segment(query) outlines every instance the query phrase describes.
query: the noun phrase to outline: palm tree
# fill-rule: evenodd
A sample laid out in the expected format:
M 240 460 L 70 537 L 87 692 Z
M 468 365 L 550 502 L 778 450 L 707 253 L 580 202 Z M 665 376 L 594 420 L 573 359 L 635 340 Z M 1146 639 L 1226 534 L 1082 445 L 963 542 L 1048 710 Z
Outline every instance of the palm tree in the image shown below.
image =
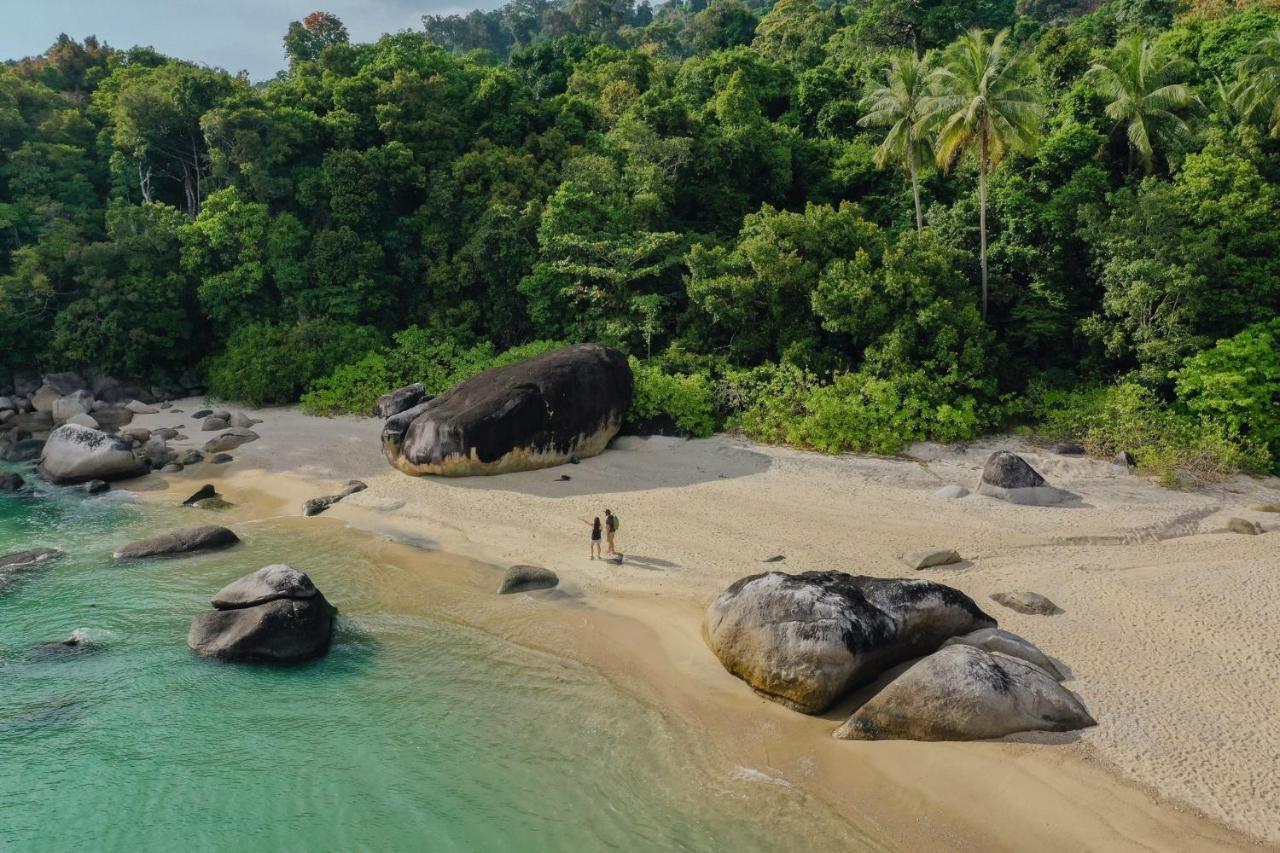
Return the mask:
M 1267 126 L 1272 137 L 1280 138 L 1280 28 L 1256 43 L 1253 53 L 1242 59 L 1238 66 L 1238 82 L 1232 91 L 1234 108 L 1244 120 L 1257 122 Z
M 1186 63 L 1140 36 L 1131 36 L 1117 43 L 1114 49 L 1093 64 L 1086 75 L 1110 101 L 1106 108 L 1107 115 L 1126 128 L 1131 169 L 1135 153 L 1140 158 L 1146 173 L 1153 170 L 1157 146 L 1173 147 L 1190 136 L 1190 129 L 1179 113 L 1201 106 L 1198 96 L 1187 86 L 1177 80 L 1186 69 Z
M 961 36 L 946 49 L 941 66 L 930 74 L 930 94 L 923 103 L 924 124 L 939 126 L 935 149 L 938 164 L 947 170 L 967 153 L 976 155 L 979 181 L 980 224 L 980 249 L 983 319 L 987 317 L 988 295 L 987 228 L 987 177 L 1009 151 L 1031 152 L 1039 132 L 1042 102 L 1039 94 L 1025 83 L 1030 71 L 1030 59 L 1026 54 L 1011 51 L 1005 45 L 1010 30 L 1004 29 L 989 40 L 985 32 L 975 29 Z
M 904 166 L 910 175 L 914 200 L 917 230 L 924 230 L 919 185 L 919 170 L 931 153 L 930 146 L 921 126 L 923 116 L 921 105 L 928 93 L 929 58 L 919 58 L 912 50 L 894 52 L 885 71 L 885 84 L 870 86 L 859 107 L 867 113 L 857 122 L 861 127 L 877 126 L 890 128 L 876 153 L 875 162 L 880 169 L 892 162 Z

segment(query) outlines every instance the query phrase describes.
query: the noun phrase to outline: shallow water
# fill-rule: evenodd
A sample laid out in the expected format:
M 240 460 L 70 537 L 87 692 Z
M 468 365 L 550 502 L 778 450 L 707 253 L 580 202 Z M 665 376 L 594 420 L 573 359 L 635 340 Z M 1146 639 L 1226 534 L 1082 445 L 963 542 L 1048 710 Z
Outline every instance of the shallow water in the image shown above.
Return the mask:
M 420 581 L 330 525 L 300 525 L 293 519 L 234 524 L 245 544 L 211 555 L 113 565 L 109 552 L 118 544 L 165 526 L 210 522 L 197 511 L 43 487 L 36 498 L 0 497 L 0 554 L 37 546 L 58 546 L 69 554 L 0 594 L 0 849 L 40 850 L 687 850 L 870 849 L 864 838 L 801 791 L 715 759 L 688 733 L 588 668 L 501 640 L 395 593 Z M 288 668 L 211 663 L 193 656 L 184 645 L 190 619 L 225 582 L 263 565 L 284 561 L 305 569 L 342 613 L 332 652 L 320 661 Z M 82 628 L 95 648 L 61 653 L 32 649 Z

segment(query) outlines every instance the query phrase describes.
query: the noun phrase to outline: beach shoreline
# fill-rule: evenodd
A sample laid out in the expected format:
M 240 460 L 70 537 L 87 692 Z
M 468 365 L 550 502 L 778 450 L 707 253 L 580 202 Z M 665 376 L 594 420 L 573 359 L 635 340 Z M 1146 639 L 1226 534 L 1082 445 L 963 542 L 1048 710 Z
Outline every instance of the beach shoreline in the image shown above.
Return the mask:
M 913 448 L 914 458 L 824 457 L 720 436 L 700 441 L 625 438 L 601 456 L 556 469 L 464 479 L 410 478 L 392 469 L 382 456 L 376 419 L 306 417 L 290 407 L 249 412 L 262 439 L 238 448 L 229 466 L 197 465 L 142 494 L 165 499 L 208 480 L 241 506 L 235 517 L 300 516 L 302 500 L 331 493 L 352 477 L 370 486 L 329 509 L 316 523 L 340 523 L 413 552 L 439 551 L 498 567 L 531 562 L 557 571 L 562 585 L 522 606 L 496 596 L 467 605 L 467 619 L 512 641 L 580 660 L 695 731 L 730 762 L 765 783 L 802 787 L 890 849 L 1251 849 L 1280 842 L 1280 817 L 1272 813 L 1277 736 L 1267 731 L 1267 708 L 1280 707 L 1280 689 L 1267 682 L 1278 661 L 1264 602 L 1276 600 L 1275 533 L 1249 537 L 1215 532 L 1222 519 L 1278 494 L 1280 482 L 1239 479 L 1199 493 L 1170 492 L 1101 462 L 1042 454 L 1009 438 L 958 450 L 933 446 Z M 805 717 L 760 698 L 722 669 L 699 636 L 702 610 L 715 594 L 742 575 L 775 569 L 792 572 L 828 568 L 881 576 L 923 575 L 962 589 L 1002 623 L 1064 662 L 1100 726 L 1082 733 L 975 743 L 841 742 L 829 738 L 840 714 Z M 1051 482 L 1081 495 L 1079 507 L 1017 507 L 980 497 L 944 502 L 931 493 L 948 482 L 972 487 L 981 462 L 994 446 L 1018 446 Z M 589 560 L 583 520 L 609 507 L 620 515 L 623 566 Z M 1067 610 L 1061 617 L 1023 616 L 991 602 L 989 593 L 1015 587 L 1041 591 Z M 926 545 L 956 547 L 965 559 L 960 565 L 916 574 L 898 560 L 901 553 Z M 187 425 L 178 447 L 200 446 L 204 438 L 188 415 L 163 411 L 134 421 L 144 427 Z M 1237 683 L 1249 690 L 1221 708 L 1224 719 L 1205 720 L 1212 698 Z M 1220 683 L 1208 699 L 1196 692 L 1216 670 Z M 174 405 L 185 414 L 201 404 L 189 399 Z M 1229 612 L 1245 617 L 1217 626 L 1215 621 Z M 1208 606 L 1185 612 L 1198 594 Z

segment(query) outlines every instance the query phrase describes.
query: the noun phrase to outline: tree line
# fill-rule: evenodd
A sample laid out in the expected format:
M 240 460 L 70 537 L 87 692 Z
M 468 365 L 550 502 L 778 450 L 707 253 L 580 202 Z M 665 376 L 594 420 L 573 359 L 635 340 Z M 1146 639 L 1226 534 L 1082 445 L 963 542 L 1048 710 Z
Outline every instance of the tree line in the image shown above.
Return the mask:
M 287 69 L 265 83 L 155 53 L 60 37 L 45 54 L 0 66 L 0 374 L 77 366 L 155 382 L 183 375 L 206 378 L 213 393 L 254 402 L 303 402 L 316 411 L 358 410 L 395 383 L 426 378 L 440 385 L 499 360 L 567 341 L 600 340 L 636 358 L 638 418 L 662 417 L 695 434 L 721 428 L 822 450 L 894 451 L 919 438 L 953 441 L 1024 422 L 1084 440 L 1095 453 L 1123 449 L 1170 477 L 1271 469 L 1280 457 L 1280 9 L 1264 4 L 1033 0 L 674 2 L 655 7 L 618 0 L 517 0 L 495 11 L 424 18 L 422 29 L 353 45 L 339 19 L 319 11 L 287 29 Z

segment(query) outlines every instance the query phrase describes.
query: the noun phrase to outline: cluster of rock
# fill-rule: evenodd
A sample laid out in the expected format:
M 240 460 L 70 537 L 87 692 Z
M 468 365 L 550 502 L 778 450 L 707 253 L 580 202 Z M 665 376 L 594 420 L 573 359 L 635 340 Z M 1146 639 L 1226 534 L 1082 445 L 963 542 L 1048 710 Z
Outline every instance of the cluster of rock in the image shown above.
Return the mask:
M 488 370 L 463 382 L 438 397 L 427 398 L 419 386 L 409 386 L 379 400 L 378 412 L 393 412 L 385 422 L 381 438 L 385 456 L 392 465 L 408 474 L 458 476 L 501 473 L 548 467 L 599 454 L 618 431 L 630 407 L 634 382 L 626 356 L 616 350 L 596 344 L 582 344 L 563 348 L 513 364 Z
M 928 580 L 875 578 L 830 571 L 791 575 L 779 572 L 752 575 L 736 582 L 709 605 L 703 625 L 704 639 L 725 667 L 765 697 L 807 714 L 821 713 L 856 690 L 885 677 L 893 677 L 836 731 L 837 738 L 957 740 L 993 738 L 1024 731 L 1067 731 L 1096 725 L 1078 698 L 1060 685 L 1061 675 L 1044 654 L 1022 638 L 997 629 L 996 621 L 960 591 Z M 910 667 L 895 674 L 895 667 L 913 661 Z
M 277 663 L 293 663 L 324 655 L 330 644 L 336 610 L 317 589 L 307 574 L 286 565 L 270 565 L 230 583 L 211 598 L 213 610 L 198 614 L 192 622 L 187 641 L 190 648 L 201 655 L 227 661 L 259 661 Z

